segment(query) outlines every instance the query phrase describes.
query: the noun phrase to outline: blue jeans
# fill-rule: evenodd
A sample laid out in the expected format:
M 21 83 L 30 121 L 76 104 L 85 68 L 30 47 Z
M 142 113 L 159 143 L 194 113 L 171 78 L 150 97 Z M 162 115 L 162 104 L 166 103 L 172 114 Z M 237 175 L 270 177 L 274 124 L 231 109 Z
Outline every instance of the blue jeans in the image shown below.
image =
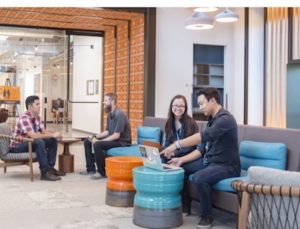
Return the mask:
M 32 151 L 36 153 L 39 164 L 39 168 L 40 168 L 42 174 L 44 174 L 49 169 L 54 167 L 56 161 L 57 147 L 58 143 L 56 138 L 50 138 L 46 139 L 35 139 L 32 143 Z M 17 147 L 11 150 L 16 153 L 28 152 L 28 143 L 21 143 L 16 146 Z
M 203 165 L 203 157 L 198 159 L 189 163 L 187 163 L 182 166 L 185 171 L 187 180 L 190 174 L 194 174 L 190 182 L 195 186 L 200 200 L 199 211 L 201 217 L 213 217 L 212 206 L 213 201 L 212 198 L 212 186 L 222 179 L 239 176 L 241 171 L 233 166 L 218 164 Z

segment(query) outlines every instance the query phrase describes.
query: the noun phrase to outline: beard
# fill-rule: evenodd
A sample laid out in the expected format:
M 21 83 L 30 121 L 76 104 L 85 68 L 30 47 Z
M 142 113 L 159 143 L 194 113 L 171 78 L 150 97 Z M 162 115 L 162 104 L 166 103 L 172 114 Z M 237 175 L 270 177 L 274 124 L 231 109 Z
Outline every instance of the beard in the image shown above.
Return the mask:
M 110 113 L 112 109 L 112 106 L 110 105 L 106 105 L 104 108 L 105 113 Z

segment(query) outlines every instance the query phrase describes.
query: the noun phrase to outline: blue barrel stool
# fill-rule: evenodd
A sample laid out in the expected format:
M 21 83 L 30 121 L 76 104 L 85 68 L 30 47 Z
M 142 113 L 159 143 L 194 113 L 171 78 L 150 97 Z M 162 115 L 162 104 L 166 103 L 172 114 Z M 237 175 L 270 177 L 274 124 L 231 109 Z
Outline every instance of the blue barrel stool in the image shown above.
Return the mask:
M 144 167 L 137 167 L 133 169 L 133 180 L 136 191 L 134 199 L 134 210 L 133 223 L 139 226 L 147 228 L 172 228 L 180 226 L 183 222 L 180 191 L 183 189 L 184 170 L 162 171 L 155 170 Z

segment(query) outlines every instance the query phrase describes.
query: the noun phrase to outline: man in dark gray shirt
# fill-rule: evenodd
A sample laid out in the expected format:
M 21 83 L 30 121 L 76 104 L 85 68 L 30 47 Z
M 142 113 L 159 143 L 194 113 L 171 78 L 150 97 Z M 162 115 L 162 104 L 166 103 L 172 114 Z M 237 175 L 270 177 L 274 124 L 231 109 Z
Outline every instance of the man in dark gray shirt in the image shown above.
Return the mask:
M 104 110 L 107 114 L 106 130 L 95 136 L 95 138 L 90 139 L 86 139 L 84 142 L 85 151 L 86 165 L 87 170 L 79 173 L 82 175 L 92 175 L 90 179 L 99 179 L 102 177 L 106 177 L 105 164 L 105 156 L 106 158 L 105 150 L 116 147 L 126 146 L 130 146 L 132 141 L 131 136 L 131 129 L 130 124 L 128 118 L 125 113 L 120 110 L 117 106 L 117 95 L 113 93 L 107 93 L 104 97 Z M 97 172 L 96 174 L 95 161 L 97 166 Z
M 207 128 L 200 133 L 195 134 L 187 138 L 177 141 L 162 152 L 167 157 L 171 157 L 174 151 L 179 148 L 199 144 L 199 146 L 196 150 L 185 156 L 178 158 L 172 158 L 168 163 L 184 167 L 187 176 L 193 174 L 192 180 L 191 181 L 196 188 L 199 196 L 200 202 L 199 210 L 200 214 L 200 220 L 196 228 L 210 228 L 213 222 L 211 188 L 214 184 L 223 179 L 240 175 L 240 160 L 238 147 L 237 128 L 237 124 L 235 119 L 229 112 L 224 110 L 220 104 L 220 98 L 218 90 L 214 88 L 206 88 L 198 92 L 198 103 L 200 107 L 200 111 L 209 117 Z

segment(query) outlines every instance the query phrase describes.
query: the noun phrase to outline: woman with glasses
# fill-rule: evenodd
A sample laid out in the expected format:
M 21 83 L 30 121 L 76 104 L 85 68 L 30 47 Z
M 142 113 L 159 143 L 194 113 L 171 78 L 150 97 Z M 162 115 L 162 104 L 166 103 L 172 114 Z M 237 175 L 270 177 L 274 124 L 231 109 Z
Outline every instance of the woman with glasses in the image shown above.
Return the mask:
M 168 116 L 165 127 L 165 133 L 163 147 L 165 148 L 174 143 L 178 140 L 185 138 L 199 132 L 199 129 L 194 119 L 190 117 L 187 113 L 188 106 L 186 99 L 183 95 L 177 95 L 171 99 L 169 109 Z M 178 149 L 174 152 L 172 156 L 168 157 L 162 155 L 162 161 L 165 163 L 174 157 L 181 157 L 195 150 L 196 149 L 196 145 L 194 146 L 186 147 Z
M 199 132 L 199 128 L 194 119 L 187 114 L 188 108 L 186 98 L 182 95 L 177 95 L 171 100 L 169 108 L 168 116 L 165 127 L 165 131 L 163 147 L 165 148 L 180 140 Z M 172 162 L 171 158 L 172 159 L 178 158 L 186 155 L 196 150 L 197 146 L 182 147 L 179 147 L 168 157 L 163 154 L 161 155 L 162 161 L 165 163 Z M 182 191 L 182 206 L 183 212 L 189 212 L 190 208 L 190 201 L 188 193 L 187 185 L 186 185 L 188 178 L 186 174 L 184 181 L 185 185 Z

